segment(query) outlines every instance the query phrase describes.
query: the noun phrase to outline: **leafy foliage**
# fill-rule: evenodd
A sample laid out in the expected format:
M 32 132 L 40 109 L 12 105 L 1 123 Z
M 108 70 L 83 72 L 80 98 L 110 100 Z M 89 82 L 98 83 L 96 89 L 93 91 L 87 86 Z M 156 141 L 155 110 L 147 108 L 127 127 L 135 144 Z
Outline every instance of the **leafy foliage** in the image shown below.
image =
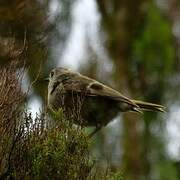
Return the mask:
M 21 137 L 19 137 L 19 141 L 16 145 L 12 154 L 11 160 L 10 175 L 8 175 L 17 179 L 27 178 L 40 179 L 59 179 L 63 177 L 63 179 L 85 179 L 88 177 L 93 166 L 93 161 L 90 160 L 89 153 L 89 144 L 88 140 L 86 136 L 81 129 L 76 128 L 71 125 L 64 117 L 58 117 L 56 122 L 52 124 L 47 125 L 48 123 L 45 116 L 38 117 L 38 115 L 34 121 L 30 113 L 26 112 L 24 118 L 25 122 L 23 126 L 21 126 Z
M 148 75 L 155 76 L 159 79 L 159 72 L 161 72 L 161 77 L 166 76 L 170 74 L 173 70 L 175 63 L 175 50 L 173 42 L 173 36 L 172 36 L 170 24 L 160 11 L 155 5 L 151 5 L 148 11 L 148 12 L 145 23 L 144 22 L 143 30 L 139 38 L 138 37 L 134 43 L 134 45 L 132 54 L 133 64 L 136 66 L 142 64 L 144 68 L 144 70 Z

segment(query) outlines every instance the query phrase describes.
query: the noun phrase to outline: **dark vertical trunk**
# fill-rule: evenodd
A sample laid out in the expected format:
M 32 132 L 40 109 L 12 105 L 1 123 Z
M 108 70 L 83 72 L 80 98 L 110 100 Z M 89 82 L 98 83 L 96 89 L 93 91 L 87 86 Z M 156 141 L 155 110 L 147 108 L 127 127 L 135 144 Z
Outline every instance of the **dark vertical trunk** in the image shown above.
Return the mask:
M 107 43 L 106 45 L 114 63 L 115 71 L 114 78 L 116 83 L 119 90 L 127 95 L 133 94 L 132 90 L 129 85 L 130 78 L 130 74 L 128 71 L 128 62 L 130 58 L 131 46 L 136 35 L 136 31 L 143 21 L 141 7 L 146 2 L 142 0 L 136 1 L 117 1 L 115 0 L 110 2 L 99 0 L 97 0 L 98 5 L 100 11 L 102 15 L 102 24 L 105 30 L 108 35 Z M 125 173 L 128 179 L 139 179 L 142 172 L 142 160 L 140 152 L 141 146 L 140 141 L 140 137 L 138 127 L 138 120 L 139 116 L 135 114 L 128 113 L 123 115 L 123 124 L 124 128 L 123 137 L 123 149 L 124 153 L 123 156 L 124 162 L 123 166 L 125 169 Z

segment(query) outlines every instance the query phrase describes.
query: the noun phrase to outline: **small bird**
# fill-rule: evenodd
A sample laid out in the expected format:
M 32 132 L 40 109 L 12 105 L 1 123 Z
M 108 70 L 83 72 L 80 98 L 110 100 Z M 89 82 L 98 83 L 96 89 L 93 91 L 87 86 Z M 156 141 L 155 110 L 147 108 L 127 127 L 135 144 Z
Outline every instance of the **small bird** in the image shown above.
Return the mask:
M 156 111 L 163 112 L 165 111 L 165 107 L 161 105 L 130 99 L 123 95 L 119 92 L 95 80 L 66 68 L 59 67 L 54 69 L 50 73 L 49 77 L 48 92 L 48 107 L 53 110 L 63 109 L 67 119 L 73 119 L 73 123 L 84 127 L 91 126 L 95 127 L 95 129 L 89 136 L 91 137 L 104 126 L 106 126 L 112 119 L 116 117 L 119 112 L 135 111 L 140 113 L 144 110 L 149 111 Z

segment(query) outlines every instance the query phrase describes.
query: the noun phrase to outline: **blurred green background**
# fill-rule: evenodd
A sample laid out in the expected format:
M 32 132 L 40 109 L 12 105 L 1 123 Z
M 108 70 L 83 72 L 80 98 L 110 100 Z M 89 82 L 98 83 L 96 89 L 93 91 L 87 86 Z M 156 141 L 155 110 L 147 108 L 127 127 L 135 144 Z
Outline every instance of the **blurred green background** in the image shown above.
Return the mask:
M 158 179 L 163 180 L 167 179 L 176 180 L 180 179 L 180 96 L 180 71 L 180 4 L 178 0 L 139 0 L 135 1 L 131 0 L 46 0 L 42 1 L 34 0 L 9 0 L 0 2 L 0 66 L 5 64 L 18 54 L 19 49 L 26 45 L 25 58 L 19 59 L 19 67 L 27 66 L 27 71 L 23 86 L 24 92 L 31 83 L 33 87 L 27 97 L 29 104 L 29 108 L 35 115 L 47 100 L 47 85 L 43 80 L 49 73 L 52 68 L 58 66 L 69 67 L 91 77 L 107 84 L 120 91 L 125 95 L 133 98 L 161 104 L 167 106 L 167 113 L 163 114 L 159 113 L 147 112 L 142 115 L 138 115 L 129 113 L 122 114 L 115 119 L 95 136 L 91 151 L 97 162 L 97 167 L 104 170 L 108 167 L 113 171 L 122 170 L 128 179 Z

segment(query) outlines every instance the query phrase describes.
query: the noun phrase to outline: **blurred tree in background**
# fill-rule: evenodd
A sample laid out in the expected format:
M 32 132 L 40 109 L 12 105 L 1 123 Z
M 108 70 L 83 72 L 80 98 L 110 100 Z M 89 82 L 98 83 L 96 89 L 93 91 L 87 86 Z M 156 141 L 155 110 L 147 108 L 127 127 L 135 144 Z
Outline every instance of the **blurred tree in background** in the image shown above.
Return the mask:
M 104 131 L 99 132 L 93 139 L 93 147 L 89 148 L 88 144 L 81 133 L 79 134 L 70 128 L 70 136 L 74 137 L 77 133 L 77 137 L 74 142 L 81 151 L 84 156 L 82 158 L 77 149 L 74 151 L 75 155 L 71 157 L 71 150 L 65 148 L 69 147 L 67 136 L 59 136 L 57 132 L 65 132 L 69 132 L 69 128 L 63 125 L 65 131 L 58 126 L 58 131 L 52 130 L 44 133 L 44 127 L 41 130 L 33 129 L 33 133 L 29 132 L 28 136 L 22 137 L 15 149 L 16 139 L 20 138 L 22 133 L 18 128 L 23 126 L 19 117 L 23 111 L 18 108 L 23 106 L 25 99 L 28 100 L 35 94 L 39 96 L 45 103 L 47 94 L 47 85 L 43 80 L 48 74 L 51 68 L 57 66 L 65 50 L 69 36 L 72 30 L 72 25 L 73 21 L 72 12 L 75 4 L 82 1 L 64 0 L 48 0 L 44 1 L 30 0 L 9 0 L 0 2 L 0 71 L 3 76 L 0 78 L 0 106 L 1 104 L 0 119 L 1 122 L 0 133 L 4 135 L 0 138 L 1 145 L 0 148 L 0 173 L 5 176 L 9 169 L 11 170 L 20 168 L 20 164 L 15 163 L 19 157 L 21 155 L 22 165 L 28 163 L 28 168 L 13 176 L 24 178 L 21 174 L 27 173 L 29 177 L 37 177 L 41 179 L 49 177 L 54 178 L 58 178 L 65 173 L 64 177 L 75 179 L 82 179 L 74 172 L 82 173 L 84 180 L 93 166 L 87 155 L 89 149 L 94 151 L 101 156 L 99 167 L 95 171 L 101 175 L 104 167 L 109 166 L 110 175 L 103 175 L 104 179 L 120 179 L 123 175 L 125 179 L 179 179 L 179 161 L 171 159 L 167 153 L 166 132 L 166 115 L 149 112 L 140 115 L 128 113 L 122 115 L 121 122 L 116 123 Z M 125 94 L 134 98 L 157 103 L 167 104 L 178 99 L 174 94 L 178 94 L 178 84 L 172 84 L 172 78 L 179 75 L 179 56 L 178 56 L 180 37 L 178 30 L 175 28 L 178 24 L 179 10 L 179 2 L 170 0 L 165 2 L 165 6 L 159 5 L 159 1 L 142 0 L 134 1 L 130 0 L 122 1 L 113 0 L 109 1 L 105 0 L 94 0 L 100 16 L 101 24 L 99 35 L 112 66 L 112 72 L 106 75 L 109 79 L 101 78 L 98 71 L 103 62 L 98 56 L 96 51 L 92 48 L 88 38 L 86 43 L 88 47 L 87 56 L 82 58 L 87 62 L 79 65 L 80 71 L 89 76 L 102 81 L 111 82 L 111 85 Z M 19 76 L 16 77 L 16 72 L 25 73 L 26 78 L 24 83 L 31 87 L 31 92 L 24 94 L 20 82 L 23 77 Z M 63 164 L 67 162 L 72 165 L 72 172 L 68 169 L 62 171 L 58 171 L 58 166 L 63 170 Z M 113 159 L 115 151 L 122 152 L 122 156 L 114 164 Z M 33 118 L 30 113 L 29 116 L 24 116 L 26 121 L 24 131 L 27 129 L 27 121 L 32 124 Z M 121 127 L 115 136 L 115 132 L 109 131 L 114 126 Z M 43 118 L 36 119 L 42 126 L 46 126 L 46 122 L 42 122 Z M 15 88 L 10 94 L 4 95 L 7 89 Z M 83 162 L 75 166 L 77 159 Z M 37 136 L 36 131 L 40 134 L 37 139 L 32 139 Z M 28 172 L 30 167 L 33 167 L 33 172 Z M 18 150 L 22 150 L 22 154 L 18 155 Z M 44 168 L 50 169 L 46 174 Z M 116 141 L 111 138 L 117 136 Z M 33 157 L 29 159 L 22 156 Z M 55 144 L 59 145 L 54 150 Z M 53 172 L 53 167 L 58 173 Z M 83 141 L 79 145 L 77 141 Z M 14 165 L 10 168 L 10 162 Z M 115 173 L 111 177 L 111 171 Z M 167 93 L 173 94 L 168 97 Z M 52 167 L 47 168 L 49 163 Z M 12 116 L 5 116 L 6 113 Z M 14 148 L 16 151 L 13 157 Z M 105 163 L 108 158 L 108 164 Z M 64 159 L 60 162 L 57 160 Z M 40 116 L 44 116 L 42 112 Z M 22 147 L 18 144 L 22 143 Z M 53 161 L 57 162 L 55 165 Z
M 155 102 L 159 102 L 163 101 L 164 94 L 168 86 L 167 79 L 174 73 L 176 73 L 175 62 L 175 44 L 173 41 L 173 37 L 170 24 L 167 19 L 160 11 L 153 1 L 140 1 L 136 2 L 128 1 L 97 1 L 102 17 L 102 23 L 103 27 L 107 33 L 107 37 L 106 46 L 112 58 L 115 68 L 113 77 L 115 78 L 116 84 L 118 89 L 127 93 L 127 91 L 134 97 L 148 101 Z M 155 174 L 162 178 L 166 174 L 167 179 L 174 177 L 175 179 L 177 178 L 173 163 L 167 160 L 167 155 L 163 143 L 165 143 L 164 137 L 165 123 L 157 114 L 151 113 L 145 113 L 140 122 L 139 119 L 141 118 L 131 114 L 125 114 L 123 120 L 123 137 L 124 153 L 123 158 L 124 160 L 122 165 L 125 169 L 125 173 L 128 179 L 139 179 L 143 177 L 146 179 L 152 179 Z M 166 168 L 161 167 L 167 163 L 170 172 L 166 173 Z M 141 130 L 140 127 L 144 127 Z M 157 131 L 159 132 L 157 136 Z

